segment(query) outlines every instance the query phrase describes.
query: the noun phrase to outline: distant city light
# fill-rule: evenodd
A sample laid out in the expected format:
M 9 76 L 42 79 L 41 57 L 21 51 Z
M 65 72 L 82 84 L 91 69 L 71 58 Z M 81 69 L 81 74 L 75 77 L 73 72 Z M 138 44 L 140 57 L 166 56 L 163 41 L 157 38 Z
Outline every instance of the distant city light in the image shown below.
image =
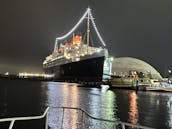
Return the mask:
M 9 74 L 9 72 L 6 72 L 5 75 L 8 76 Z
M 172 70 L 170 69 L 169 68 L 168 73 L 172 73 Z
M 31 77 L 40 77 L 49 78 L 54 77 L 54 74 L 50 74 L 38 73 L 29 73 L 23 72 L 25 73 L 20 73 L 18 74 L 20 78 Z

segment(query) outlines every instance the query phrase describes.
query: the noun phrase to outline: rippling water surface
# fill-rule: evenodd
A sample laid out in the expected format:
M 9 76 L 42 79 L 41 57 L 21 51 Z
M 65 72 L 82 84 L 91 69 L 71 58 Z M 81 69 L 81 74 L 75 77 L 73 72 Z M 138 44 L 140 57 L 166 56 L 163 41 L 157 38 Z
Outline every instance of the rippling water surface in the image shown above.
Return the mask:
M 52 82 L 25 81 L 18 80 L 0 80 L 0 118 L 8 117 L 25 116 L 38 115 L 42 114 L 47 106 L 54 107 L 59 106 L 80 107 L 88 112 L 92 115 L 96 117 L 114 120 L 120 120 L 125 122 L 129 122 L 134 124 L 138 124 L 155 128 L 160 129 L 168 129 L 172 128 L 172 93 L 148 92 L 138 92 L 126 90 L 120 90 L 114 89 L 104 92 L 99 88 L 94 88 L 80 87 L 76 84 Z M 76 111 L 72 110 L 66 110 L 65 113 L 69 114 L 64 116 L 66 120 L 64 123 L 63 128 L 80 128 L 81 125 L 79 120 L 82 116 Z M 51 108 L 49 115 L 49 127 L 54 129 L 62 127 L 60 126 L 59 121 L 61 122 L 62 112 L 60 109 L 55 109 Z M 90 122 L 90 128 L 114 128 L 113 124 L 104 126 L 97 123 L 96 126 L 93 124 L 97 122 Z M 39 129 L 35 124 L 28 124 L 27 128 L 34 129 Z M 16 122 L 16 128 L 22 127 L 24 123 Z M 40 127 L 43 126 L 44 120 L 42 120 Z M 1 124 L 0 128 L 4 126 L 6 126 Z

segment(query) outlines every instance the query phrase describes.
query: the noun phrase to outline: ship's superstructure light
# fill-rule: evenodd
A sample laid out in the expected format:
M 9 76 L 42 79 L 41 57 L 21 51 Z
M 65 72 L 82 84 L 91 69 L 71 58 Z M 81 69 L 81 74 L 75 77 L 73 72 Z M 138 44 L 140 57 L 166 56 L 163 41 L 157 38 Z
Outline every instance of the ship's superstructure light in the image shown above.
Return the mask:
M 100 52 L 101 50 L 102 49 L 97 49 L 96 52 Z
M 90 15 L 93 26 L 101 42 L 105 47 L 106 45 L 99 32 L 94 21 L 94 19 L 91 12 L 90 11 Z
M 26 72 L 22 73 L 18 73 L 18 74 L 20 78 L 31 77 L 41 77 L 50 78 L 54 76 L 54 74 L 50 74 L 36 73 L 29 73 Z
M 80 61 L 80 58 L 76 58 L 76 61 Z

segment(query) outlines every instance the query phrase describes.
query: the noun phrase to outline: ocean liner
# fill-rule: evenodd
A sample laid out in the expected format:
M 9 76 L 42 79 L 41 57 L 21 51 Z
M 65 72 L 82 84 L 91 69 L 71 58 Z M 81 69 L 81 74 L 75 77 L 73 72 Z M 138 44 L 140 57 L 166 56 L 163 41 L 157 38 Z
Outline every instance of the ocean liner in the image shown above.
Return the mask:
M 105 66 L 105 60 L 107 59 L 108 55 L 108 50 L 104 47 L 106 46 L 102 38 L 101 37 L 99 32 L 94 21 L 90 8 L 87 8 L 86 12 L 84 14 L 74 27 L 65 35 L 61 37 L 56 38 L 54 49 L 53 53 L 46 57 L 46 58 L 43 63 L 43 68 L 45 72 L 46 73 L 50 74 L 54 74 L 54 80 L 59 81 L 81 82 L 101 82 L 103 79 L 103 73 L 109 71 L 110 73 L 110 69 L 107 66 L 107 62 Z M 100 47 L 91 46 L 90 43 L 90 25 L 91 23 L 100 42 L 102 43 Z M 86 21 L 86 36 L 85 41 L 82 35 L 78 35 L 74 34 L 74 33 L 76 29 L 85 19 Z M 61 42 L 63 41 L 69 37 L 71 37 L 71 41 L 69 42 Z

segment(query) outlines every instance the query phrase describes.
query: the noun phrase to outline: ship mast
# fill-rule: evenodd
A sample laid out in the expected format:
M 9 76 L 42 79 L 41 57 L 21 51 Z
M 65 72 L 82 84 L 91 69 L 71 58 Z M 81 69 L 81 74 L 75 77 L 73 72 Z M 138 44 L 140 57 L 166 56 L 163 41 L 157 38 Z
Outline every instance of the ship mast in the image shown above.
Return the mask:
M 106 45 L 99 32 L 94 21 L 94 19 L 91 12 L 91 9 L 88 7 L 86 11 L 77 23 L 69 32 L 64 35 L 60 37 L 57 37 L 55 41 L 54 47 L 54 51 L 56 51 L 58 48 L 58 41 L 61 40 L 65 39 L 66 38 L 72 34 L 81 23 L 86 17 L 88 14 L 87 21 L 87 47 L 89 44 L 90 28 L 90 19 L 91 21 L 91 22 L 95 31 L 96 31 L 97 35 L 99 39 L 103 45 L 103 46 L 107 46 Z
M 87 54 L 88 52 L 89 41 L 90 33 L 90 11 L 88 11 L 87 22 Z

